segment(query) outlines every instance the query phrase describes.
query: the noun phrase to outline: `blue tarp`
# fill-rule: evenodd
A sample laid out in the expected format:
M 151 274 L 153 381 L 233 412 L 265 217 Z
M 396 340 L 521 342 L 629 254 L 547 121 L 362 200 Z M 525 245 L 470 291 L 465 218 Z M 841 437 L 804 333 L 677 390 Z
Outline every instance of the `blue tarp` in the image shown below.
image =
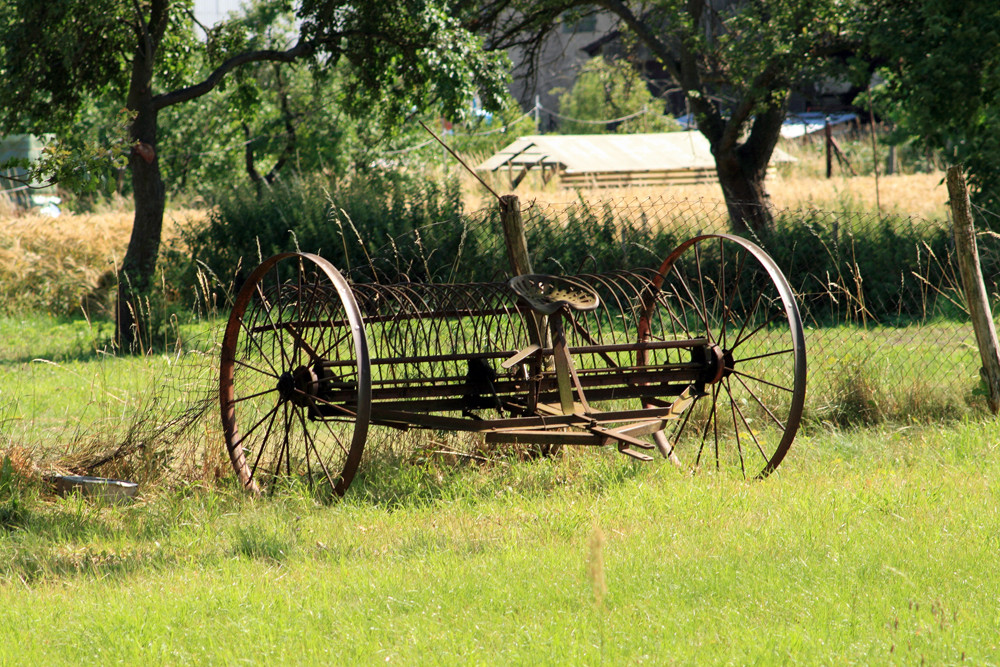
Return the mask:
M 783 138 L 795 138 L 823 130 L 827 121 L 832 126 L 857 120 L 857 114 L 851 113 L 833 113 L 829 114 L 821 112 L 805 112 L 801 113 L 787 113 L 781 132 Z M 677 122 L 686 129 L 697 129 L 694 120 L 693 114 L 686 114 L 676 118 Z

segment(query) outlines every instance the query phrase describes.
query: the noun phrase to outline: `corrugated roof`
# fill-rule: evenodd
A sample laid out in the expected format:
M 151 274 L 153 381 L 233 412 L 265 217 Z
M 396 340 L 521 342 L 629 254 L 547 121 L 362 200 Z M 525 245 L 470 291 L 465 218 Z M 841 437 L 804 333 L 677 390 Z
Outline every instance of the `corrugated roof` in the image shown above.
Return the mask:
M 694 170 L 716 168 L 707 139 L 700 132 L 672 132 L 651 134 L 555 135 L 531 135 L 518 139 L 476 167 L 479 171 L 495 171 L 504 167 L 558 167 L 564 174 Z M 776 148 L 772 161 L 795 161 L 792 157 Z

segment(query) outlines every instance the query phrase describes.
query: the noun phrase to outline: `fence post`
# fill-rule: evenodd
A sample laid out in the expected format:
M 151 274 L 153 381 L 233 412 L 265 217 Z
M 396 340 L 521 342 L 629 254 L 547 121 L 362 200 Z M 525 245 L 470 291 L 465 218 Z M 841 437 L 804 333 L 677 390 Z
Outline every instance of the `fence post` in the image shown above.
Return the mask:
M 505 245 L 509 262 L 514 276 L 533 273 L 528 252 L 526 238 L 523 225 L 518 197 L 512 193 L 499 197 L 500 216 L 503 229 Z
M 833 141 L 829 119 L 826 119 L 824 127 L 825 150 L 826 168 L 826 178 L 828 179 L 832 178 L 832 174 L 833 168 L 832 164 L 833 154 Z
M 980 372 L 989 390 L 988 404 L 994 415 L 1000 412 L 1000 349 L 981 270 L 968 192 L 960 166 L 950 166 L 947 171 L 947 183 L 950 205 L 953 217 L 956 252 L 970 315 L 982 361 Z
M 528 250 L 518 197 L 512 193 L 499 197 L 499 207 L 506 251 L 513 275 L 523 275 L 533 273 Z M 541 347 L 551 347 L 551 342 L 547 329 L 547 318 L 539 313 L 531 311 L 531 320 L 535 326 L 529 328 L 529 337 L 531 342 Z

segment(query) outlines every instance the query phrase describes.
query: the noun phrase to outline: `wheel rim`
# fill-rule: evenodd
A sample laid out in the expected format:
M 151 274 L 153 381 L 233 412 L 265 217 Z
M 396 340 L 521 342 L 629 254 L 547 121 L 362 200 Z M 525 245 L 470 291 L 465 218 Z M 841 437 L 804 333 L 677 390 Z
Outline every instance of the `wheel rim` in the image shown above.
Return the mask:
M 267 259 L 251 275 L 236 297 L 223 340 L 220 370 L 220 400 L 223 429 L 231 462 L 243 486 L 256 493 L 273 488 L 280 479 L 299 479 L 342 496 L 355 475 L 364 448 L 370 416 L 371 384 L 367 342 L 361 316 L 348 283 L 332 265 L 314 254 L 284 253 Z
M 637 352 L 637 364 L 700 362 L 707 366 L 702 378 L 691 387 L 699 398 L 670 427 L 656 437 L 661 450 L 676 455 L 693 468 L 729 469 L 746 478 L 763 478 L 772 472 L 785 457 L 801 421 L 806 382 L 805 347 L 801 321 L 791 288 L 774 262 L 761 248 L 743 238 L 726 235 L 709 235 L 693 238 L 678 247 L 664 262 L 651 285 L 639 324 L 639 342 L 685 339 L 708 339 L 708 344 L 693 351 L 664 350 L 656 353 Z

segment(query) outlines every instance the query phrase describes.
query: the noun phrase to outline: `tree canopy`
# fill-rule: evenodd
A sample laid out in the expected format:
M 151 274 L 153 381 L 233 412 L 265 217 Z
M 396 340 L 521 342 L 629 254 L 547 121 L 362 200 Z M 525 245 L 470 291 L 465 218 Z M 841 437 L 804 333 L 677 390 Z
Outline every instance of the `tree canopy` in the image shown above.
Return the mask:
M 952 164 L 961 165 L 966 169 L 974 203 L 989 210 L 1000 211 L 1000 5 L 992 0 L 953 2 L 949 0 L 887 0 L 869 6 L 864 21 L 869 26 L 867 60 L 879 66 L 877 72 L 885 83 L 873 91 L 880 108 L 895 124 L 896 141 L 912 141 L 943 156 Z M 999 226 L 996 219 L 989 219 L 991 226 Z
M 636 3 L 619 0 L 509 0 L 491 4 L 495 11 L 488 22 L 491 41 L 517 46 L 529 57 L 529 70 L 542 52 L 543 41 L 563 24 L 597 12 L 608 12 L 616 19 L 615 33 L 625 47 L 633 45 L 667 73 L 683 93 L 700 130 L 709 140 L 733 225 L 737 230 L 766 228 L 772 221 L 763 180 L 778 137 L 791 90 L 807 77 L 819 71 L 853 42 L 857 25 L 851 18 L 857 7 L 855 0 L 733 0 L 721 3 L 708 0 L 642 0 Z
M 607 61 L 600 54 L 584 65 L 571 90 L 563 92 L 559 99 L 559 113 L 563 116 L 559 131 L 569 134 L 591 134 L 611 131 L 620 133 L 637 132 L 662 132 L 680 129 L 678 124 L 664 115 L 664 102 L 654 98 L 640 72 L 633 64 L 625 60 Z M 625 118 L 610 124 L 601 120 Z
M 345 73 L 344 94 L 336 101 L 354 114 L 382 110 L 382 117 L 403 118 L 413 110 L 436 104 L 443 113 L 460 117 L 474 93 L 487 108 L 498 107 L 505 88 L 504 55 L 482 48 L 482 40 L 455 17 L 461 13 L 451 0 L 386 0 L 359 3 L 346 0 L 305 0 L 296 6 L 289 0 L 259 0 L 253 8 L 262 23 L 295 8 L 300 29 L 291 42 L 276 44 L 265 41 L 243 21 L 226 21 L 210 28 L 204 41 L 196 38 L 190 0 L 94 0 L 84 3 L 68 0 L 9 0 L 0 6 L 0 132 L 53 133 L 72 138 L 74 125 L 94 99 L 114 101 L 125 109 L 128 119 L 127 159 L 134 192 L 135 217 L 129 246 L 119 273 L 118 336 L 126 345 L 141 337 L 138 305 L 153 276 L 160 241 L 165 200 L 158 150 L 161 111 L 198 99 L 225 84 L 251 64 L 303 62 L 321 71 L 340 64 Z M 51 163 L 52 176 L 70 181 L 90 171 L 87 164 L 74 164 L 73 144 Z

